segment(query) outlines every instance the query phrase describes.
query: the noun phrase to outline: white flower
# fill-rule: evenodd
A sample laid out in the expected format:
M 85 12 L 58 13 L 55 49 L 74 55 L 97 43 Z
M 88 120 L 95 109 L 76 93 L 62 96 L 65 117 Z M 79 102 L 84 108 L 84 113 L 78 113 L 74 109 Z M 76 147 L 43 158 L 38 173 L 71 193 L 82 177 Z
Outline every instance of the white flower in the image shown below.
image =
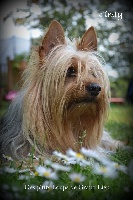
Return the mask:
M 37 172 L 39 176 L 43 176 L 49 179 L 57 180 L 58 178 L 56 173 L 52 171 L 52 169 L 51 168 L 47 168 L 42 166 L 38 166 L 37 168 L 36 166 L 36 170 L 35 174 Z
M 67 167 L 62 165 L 58 163 L 55 163 L 50 160 L 46 159 L 44 162 L 45 165 L 49 165 L 54 169 L 57 171 L 57 170 L 66 171 L 70 171 L 71 169 L 71 167 Z
M 103 155 L 99 153 L 95 150 L 85 149 L 87 148 L 82 147 L 81 149 L 81 153 L 87 157 L 92 158 L 93 158 L 100 162 L 104 165 L 110 165 L 112 162 L 104 156 Z
M 45 166 L 46 165 L 51 165 L 52 163 L 52 161 L 47 159 L 44 161 Z
M 84 148 L 83 146 L 80 151 L 80 152 L 86 156 L 87 157 L 91 157 L 96 159 L 99 160 L 101 156 L 97 151 Z
M 78 183 L 83 182 L 86 178 L 86 177 L 78 173 L 71 173 L 70 175 L 69 173 L 69 178 L 74 182 Z
M 13 159 L 11 157 L 7 156 L 5 154 L 1 155 L 4 156 L 2 157 L 9 161 L 13 161 Z
M 127 167 L 123 165 L 118 164 L 118 163 L 113 162 L 112 161 L 111 166 L 115 168 L 114 169 L 121 171 L 124 173 L 127 173 Z
M 13 168 L 5 167 L 4 170 L 5 172 L 10 173 L 16 173 L 14 172 L 18 171 Z
M 19 174 L 20 173 L 30 172 L 30 169 L 21 169 L 23 170 L 19 170 Z
M 60 164 L 56 163 L 52 163 L 51 166 L 53 168 L 56 170 L 66 171 L 67 172 L 71 170 L 71 167 L 64 166 Z
M 84 156 L 80 153 L 78 153 L 72 150 L 73 149 L 67 149 L 69 150 L 65 153 L 68 155 L 77 159 L 78 160 L 84 160 Z
M 74 159 L 75 159 L 75 163 L 74 164 L 78 163 L 79 165 L 83 167 L 87 166 L 91 164 L 90 162 L 86 160 L 83 154 L 79 153 L 76 152 L 71 149 L 69 149 L 66 153 L 68 154 L 66 155 L 72 156 L 69 158 Z
M 79 162 L 79 165 L 82 167 L 84 167 L 92 165 L 91 162 L 87 161 L 88 160 L 83 160 Z
M 84 156 L 80 153 L 78 153 L 72 150 L 73 149 L 67 149 L 69 150 L 65 153 L 68 155 L 65 155 L 56 151 L 52 153 L 55 155 L 61 159 L 62 159 L 63 164 L 68 165 L 73 164 L 73 165 L 77 163 L 81 166 L 86 167 L 84 166 L 91 165 L 89 164 L 91 163 L 84 159 Z
M 60 160 L 61 159 L 67 160 L 68 158 L 68 157 L 60 152 L 56 151 L 55 152 L 54 150 L 53 155 L 57 156 Z
M 112 179 L 117 177 L 118 175 L 117 171 L 112 168 L 113 167 L 105 166 L 100 166 L 99 164 L 95 163 L 93 167 L 93 171 L 95 175 L 96 174 L 102 175 L 107 178 L 108 176 L 108 178 L 112 178 Z
M 104 165 L 105 165 L 105 167 L 101 167 L 101 174 L 102 172 L 102 170 L 107 172 L 107 176 L 110 174 L 108 173 L 113 173 L 115 177 L 116 175 L 117 177 L 117 172 L 115 172 L 115 170 L 119 170 L 123 172 L 123 173 L 127 173 L 127 169 L 124 165 L 120 165 L 117 163 L 113 162 L 101 154 L 96 151 L 95 151 L 88 149 L 82 148 L 81 150 L 81 154 L 82 152 L 85 156 L 94 158 L 95 159 Z M 100 168 L 97 168 L 96 166 L 96 172 L 98 169 L 100 170 Z M 102 175 L 106 176 L 106 173 L 105 173 Z M 100 173 L 100 171 L 98 172 Z
M 62 160 L 63 164 L 67 165 L 67 166 L 71 164 L 73 165 L 77 163 L 76 159 L 72 157 L 69 158 L 68 156 L 67 160 Z
M 56 151 L 54 151 L 53 154 L 54 155 L 58 157 L 60 161 L 61 159 L 62 161 L 65 165 L 76 164 L 77 163 L 75 158 L 73 157 L 68 157 L 68 156 Z

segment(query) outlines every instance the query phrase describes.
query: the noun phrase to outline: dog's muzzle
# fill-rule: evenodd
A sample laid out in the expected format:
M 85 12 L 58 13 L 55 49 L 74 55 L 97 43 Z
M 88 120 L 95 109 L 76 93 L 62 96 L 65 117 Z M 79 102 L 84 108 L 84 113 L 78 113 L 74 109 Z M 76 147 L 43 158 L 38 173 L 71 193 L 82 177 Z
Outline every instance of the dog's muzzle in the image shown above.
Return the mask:
M 101 90 L 101 86 L 99 84 L 95 83 L 92 83 L 86 86 L 86 88 L 87 92 L 92 96 L 97 96 L 100 92 Z

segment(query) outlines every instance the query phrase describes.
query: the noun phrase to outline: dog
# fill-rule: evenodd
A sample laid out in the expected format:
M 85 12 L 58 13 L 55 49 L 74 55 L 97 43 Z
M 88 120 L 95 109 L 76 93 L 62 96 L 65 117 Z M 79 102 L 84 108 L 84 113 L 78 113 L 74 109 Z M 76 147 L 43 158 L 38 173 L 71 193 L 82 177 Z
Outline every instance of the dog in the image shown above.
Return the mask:
M 53 19 L 44 37 L 41 42 L 40 46 L 33 48 L 28 65 L 24 71 L 22 79 L 23 79 L 23 85 L 18 95 L 12 103 L 1 121 L 1 131 L 0 135 L 1 155 L 4 154 L 16 159 L 24 158 L 33 147 L 35 152 L 41 155 L 45 154 L 50 155 L 55 150 L 65 152 L 69 147 L 76 151 L 79 151 L 81 147 L 92 149 L 104 148 L 108 150 L 113 150 L 117 148 L 120 143 L 111 138 L 109 134 L 104 131 L 104 124 L 108 115 L 110 100 L 110 85 L 108 76 L 103 66 L 103 60 L 97 50 L 97 38 L 95 30 L 92 26 L 85 32 L 81 39 L 77 38 L 72 41 L 65 37 L 63 28 L 59 22 Z

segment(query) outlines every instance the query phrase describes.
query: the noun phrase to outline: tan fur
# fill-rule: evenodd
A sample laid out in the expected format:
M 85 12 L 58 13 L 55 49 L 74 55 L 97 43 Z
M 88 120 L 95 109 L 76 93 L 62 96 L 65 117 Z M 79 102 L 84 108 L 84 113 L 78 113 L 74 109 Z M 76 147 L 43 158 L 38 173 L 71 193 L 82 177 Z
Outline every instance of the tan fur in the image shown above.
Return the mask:
M 31 56 L 29 64 L 24 73 L 24 84 L 23 88 L 26 92 L 23 101 L 23 132 L 25 137 L 35 148 L 40 153 L 46 152 L 50 153 L 55 149 L 64 152 L 70 147 L 75 150 L 79 150 L 82 146 L 93 149 L 99 145 L 101 141 L 103 130 L 103 126 L 108 113 L 109 103 L 109 81 L 101 63 L 99 60 L 96 52 L 97 46 L 96 35 L 93 27 L 90 28 L 83 36 L 81 40 L 75 40 L 75 42 L 69 42 L 65 39 L 62 27 L 55 19 L 51 24 L 44 38 L 40 47 L 34 49 Z M 97 97 L 94 102 L 84 102 L 84 99 L 90 98 L 89 93 L 85 90 L 85 86 L 93 82 L 100 84 L 102 89 L 100 93 Z M 77 71 L 76 78 L 66 78 L 67 69 L 72 65 Z M 79 101 L 79 103 L 74 103 L 75 101 Z

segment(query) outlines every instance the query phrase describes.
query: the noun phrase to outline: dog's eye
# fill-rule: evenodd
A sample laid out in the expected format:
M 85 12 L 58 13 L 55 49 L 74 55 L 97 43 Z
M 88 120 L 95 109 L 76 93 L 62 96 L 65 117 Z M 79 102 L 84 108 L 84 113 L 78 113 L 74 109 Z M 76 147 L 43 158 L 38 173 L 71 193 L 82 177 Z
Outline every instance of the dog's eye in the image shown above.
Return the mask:
M 92 76 L 96 78 L 96 74 L 94 73 L 92 69 L 90 69 L 89 72 L 90 72 Z
M 72 67 L 69 67 L 67 71 L 66 76 L 66 77 L 70 78 L 68 77 L 76 77 L 77 73 L 77 71 L 75 67 L 74 66 L 70 66 Z
M 92 76 L 96 78 L 97 77 L 95 73 L 93 72 L 92 71 Z

